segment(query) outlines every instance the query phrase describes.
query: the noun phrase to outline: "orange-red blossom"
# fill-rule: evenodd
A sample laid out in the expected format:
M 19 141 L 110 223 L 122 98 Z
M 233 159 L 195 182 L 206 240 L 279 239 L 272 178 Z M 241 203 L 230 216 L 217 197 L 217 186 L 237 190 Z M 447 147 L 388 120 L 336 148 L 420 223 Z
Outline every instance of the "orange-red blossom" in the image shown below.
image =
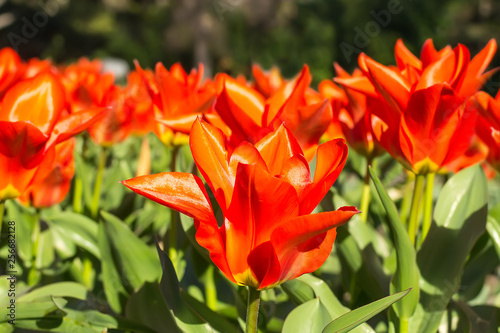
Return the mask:
M 311 181 L 309 166 L 297 141 L 283 124 L 254 145 L 244 141 L 230 154 L 226 148 L 224 135 L 218 128 L 198 119 L 193 125 L 190 137 L 190 145 L 195 162 L 202 173 L 222 210 L 224 218 L 221 228 L 217 223 L 208 195 L 200 178 L 192 174 L 175 172 L 138 177 L 122 182 L 128 187 L 142 195 L 194 218 L 198 243 L 209 251 L 211 258 L 229 280 L 240 285 L 247 285 L 260 289 L 270 288 L 283 282 L 318 269 L 330 254 L 336 235 L 336 227 L 348 221 L 358 210 L 354 207 L 343 207 L 336 211 L 310 214 L 332 185 L 344 166 L 347 156 L 347 147 L 343 139 L 333 140 L 319 146 L 317 153 L 317 164 L 313 181 Z
M 484 73 L 496 49 L 496 43 L 492 40 L 477 56 L 470 60 L 469 52 L 465 46 L 459 45 L 453 49 L 448 47 L 438 52 L 429 41 L 423 46 L 422 61 L 409 53 L 399 41 L 396 47 L 396 52 L 399 68 L 383 66 L 363 54 L 359 58 L 360 67 L 371 81 L 376 91 L 383 99 L 387 107 L 372 110 L 372 127 L 376 138 L 387 151 L 409 169 L 418 174 L 432 173 L 452 162 L 465 153 L 469 147 L 474 133 L 474 126 L 476 115 L 475 103 L 467 103 L 469 96 L 470 98 L 492 72 Z
M 500 92 L 498 92 L 495 98 L 492 97 L 484 92 L 479 92 L 476 96 L 477 101 L 480 106 L 480 114 L 477 121 L 476 132 L 480 139 L 487 145 L 488 149 L 487 161 L 498 171 L 500 171 Z
M 68 114 L 66 107 L 65 93 L 58 76 L 50 73 L 41 73 L 32 78 L 20 81 L 10 88 L 2 99 L 0 107 L 0 176 L 0 201 L 18 197 L 23 194 L 29 185 L 42 161 L 50 156 L 50 152 L 58 144 L 84 130 L 103 113 L 104 109 L 92 109 Z

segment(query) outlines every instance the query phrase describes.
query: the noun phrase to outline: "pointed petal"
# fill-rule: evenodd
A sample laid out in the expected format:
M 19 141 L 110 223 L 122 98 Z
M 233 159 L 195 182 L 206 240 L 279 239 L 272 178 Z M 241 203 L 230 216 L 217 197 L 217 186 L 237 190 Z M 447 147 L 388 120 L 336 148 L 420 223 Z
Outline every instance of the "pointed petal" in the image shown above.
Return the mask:
M 85 130 L 92 125 L 103 118 L 107 112 L 112 112 L 108 109 L 104 108 L 91 108 L 91 109 L 79 111 L 66 116 L 60 119 L 53 129 L 50 138 L 47 143 L 47 148 L 52 146 L 52 145 L 66 140 L 71 137 L 72 137 Z
M 359 76 L 361 77 L 343 78 L 335 78 L 334 81 L 342 86 L 370 96 L 374 97 L 378 96 L 374 86 L 369 80 L 366 76 Z
M 284 85 L 273 94 L 273 96 L 268 99 L 267 106 L 263 116 L 263 126 L 267 126 L 280 119 L 281 119 L 281 114 L 284 113 L 293 116 L 296 112 L 297 108 L 303 105 L 306 92 L 312 80 L 312 77 L 309 71 L 309 67 L 306 64 L 301 71 L 296 77 L 296 78 Z
M 271 242 L 276 252 L 280 262 L 282 271 L 280 281 L 285 281 L 299 276 L 303 274 L 313 272 L 321 266 L 330 254 L 335 237 L 335 228 L 347 222 L 351 217 L 360 212 L 354 207 L 343 207 L 336 211 L 300 216 L 287 221 L 275 229 L 271 236 Z
M 489 65 L 492 60 L 497 48 L 497 44 L 495 40 L 491 39 L 488 43 L 470 62 L 468 66 L 464 81 L 462 85 L 459 90 L 461 96 L 465 97 L 473 95 L 476 91 L 480 89 L 486 82 L 498 69 L 498 68 L 488 72 L 484 76 L 483 74 Z
M 200 171 L 212 190 L 223 211 L 228 207 L 231 199 L 233 189 L 233 180 L 229 172 L 228 159 L 228 154 L 225 145 L 225 139 L 222 132 L 217 128 L 203 121 L 198 118 L 193 124 L 189 141 L 193 157 Z
M 239 163 L 250 165 L 256 164 L 260 168 L 267 171 L 267 167 L 258 150 L 251 144 L 247 142 L 243 142 L 232 152 L 229 163 L 229 170 L 232 177 L 235 178 L 237 173 L 237 168 Z
M 335 61 L 333 65 L 336 73 L 336 75 L 337 77 L 342 78 L 348 78 L 352 76 L 345 70 L 336 62 Z
M 271 175 L 279 175 L 285 163 L 294 155 L 303 155 L 302 150 L 292 133 L 282 124 L 277 130 L 269 134 L 260 140 L 255 146 L 264 160 Z
M 218 78 L 219 82 L 223 82 L 223 88 L 221 94 L 216 98 L 215 109 L 222 119 L 232 131 L 232 135 L 236 136 L 238 142 L 247 141 L 254 143 L 260 139 L 260 133 L 262 122 L 262 116 L 264 109 L 264 99 L 258 92 L 242 84 L 226 75 L 222 75 Z
M 189 134 L 191 129 L 194 122 L 198 117 L 202 116 L 202 113 L 191 113 L 193 114 L 181 115 L 174 116 L 167 118 L 155 119 L 159 122 L 167 126 L 173 130 L 184 133 Z
M 42 73 L 31 79 L 21 81 L 8 90 L 4 97 L 0 111 L 0 120 L 5 120 L 13 122 L 20 121 L 29 121 L 40 129 L 44 134 L 49 134 L 59 117 L 65 105 L 64 91 L 59 79 L 55 75 L 48 73 Z
M 410 66 L 420 70 L 422 69 L 422 64 L 420 60 L 412 53 L 407 49 L 402 40 L 403 39 L 398 39 L 395 46 L 395 55 L 397 64 L 399 69 L 402 70 Z
M 342 170 L 347 159 L 348 148 L 343 139 L 334 139 L 319 146 L 318 148 L 316 170 L 315 170 L 313 183 L 309 185 L 304 192 L 303 196 L 299 198 L 300 202 L 300 215 L 308 214 L 314 210 L 324 196 L 328 192 Z
M 372 82 L 376 89 L 383 97 L 389 106 L 400 112 L 405 109 L 408 102 L 411 87 L 402 75 L 396 71 L 380 64 L 367 57 L 366 56 L 365 62 Z

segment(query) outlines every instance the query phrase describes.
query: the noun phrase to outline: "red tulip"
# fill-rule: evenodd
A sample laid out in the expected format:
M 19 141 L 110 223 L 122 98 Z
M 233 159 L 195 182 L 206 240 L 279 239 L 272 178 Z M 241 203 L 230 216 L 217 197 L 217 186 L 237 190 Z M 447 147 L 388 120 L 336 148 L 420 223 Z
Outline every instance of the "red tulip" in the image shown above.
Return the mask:
M 282 77 L 278 67 L 274 66 L 268 71 L 264 71 L 259 65 L 255 64 L 252 67 L 252 72 L 254 80 L 255 81 L 253 85 L 254 89 L 258 91 L 264 98 L 268 98 L 271 96 L 280 88 L 285 84 L 286 84 L 286 80 Z
M 330 80 L 325 80 L 320 83 L 319 88 L 321 94 L 326 97 L 330 98 L 336 115 L 336 119 L 340 123 L 343 135 L 352 148 L 362 155 L 371 160 L 382 153 L 383 149 L 375 139 L 373 132 L 371 121 L 371 110 L 373 110 L 385 107 L 382 99 L 376 94 L 375 89 L 366 76 L 357 68 L 351 76 L 336 63 L 335 67 L 338 77 L 334 80 L 342 85 L 344 89 L 339 88 Z M 350 85 L 356 85 L 358 90 L 351 88 Z
M 418 174 L 432 173 L 464 154 L 471 144 L 476 113 L 476 107 L 471 103 L 466 103 L 471 91 L 478 88 L 484 77 L 483 72 L 491 59 L 491 55 L 497 44 L 493 41 L 469 63 L 469 51 L 461 44 L 454 49 L 437 53 L 427 51 L 423 62 L 419 63 L 406 52 L 399 51 L 398 65 L 405 70 L 383 66 L 363 54 L 359 58 L 359 64 L 385 103 L 386 108 L 372 108 L 372 126 L 376 138 L 387 151 L 409 169 Z M 401 50 L 401 43 L 396 48 Z
M 57 145 L 47 153 L 43 160 L 37 169 L 37 171 L 29 187 L 19 199 L 25 203 L 30 204 L 34 207 L 39 208 L 48 207 L 59 203 L 63 201 L 70 189 L 71 181 L 74 175 L 75 168 L 73 154 L 76 139 L 72 138 Z
M 190 146 L 196 163 L 211 189 L 224 215 L 223 225 L 219 228 L 207 193 L 201 180 L 195 175 L 184 173 L 163 173 L 155 175 L 138 177 L 123 182 L 128 188 L 157 202 L 179 211 L 195 219 L 196 237 L 199 244 L 208 250 L 213 261 L 230 280 L 240 285 L 248 285 L 260 289 L 265 289 L 318 269 L 330 254 L 336 234 L 336 228 L 358 212 L 355 207 L 343 207 L 336 211 L 309 215 L 337 178 L 347 158 L 347 147 L 342 139 L 334 140 L 319 146 L 316 171 L 311 182 L 308 164 L 295 138 L 283 125 L 253 145 L 248 142 L 242 142 L 231 155 L 226 149 L 224 136 L 221 131 L 205 122 L 198 120 L 193 125 L 190 138 Z
M 34 176 L 36 169 L 50 149 L 55 145 L 66 140 L 84 130 L 104 112 L 102 109 L 94 109 L 68 114 L 65 109 L 64 90 L 58 77 L 49 73 L 41 73 L 33 78 L 21 81 L 8 90 L 1 103 L 0 110 L 0 173 L 2 177 L 0 181 L 0 200 L 18 197 L 24 192 Z
M 297 77 L 287 83 L 280 88 L 267 100 L 257 91 L 225 75 L 218 77 L 220 89 L 215 106 L 216 111 L 231 130 L 230 142 L 232 147 L 236 147 L 239 143 L 247 141 L 253 143 L 257 142 L 270 132 L 278 128 L 283 123 L 287 126 L 297 139 L 307 159 L 312 160 L 320 138 L 329 126 L 332 120 L 332 112 L 331 107 L 327 100 L 320 97 L 318 93 L 309 87 L 312 79 L 308 67 L 304 67 Z

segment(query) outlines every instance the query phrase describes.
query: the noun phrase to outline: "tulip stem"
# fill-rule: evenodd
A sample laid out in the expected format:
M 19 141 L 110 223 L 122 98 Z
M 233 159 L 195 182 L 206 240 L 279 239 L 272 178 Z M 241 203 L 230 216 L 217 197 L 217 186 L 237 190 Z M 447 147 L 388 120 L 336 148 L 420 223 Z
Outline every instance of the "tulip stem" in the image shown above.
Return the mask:
M 408 176 L 403 190 L 403 197 L 400 212 L 401 210 L 400 218 L 402 222 L 406 229 L 408 226 L 408 217 L 410 209 L 411 195 L 410 190 L 413 179 Z
M 256 333 L 258 326 L 258 318 L 260 302 L 260 291 L 250 286 L 248 288 L 248 304 L 247 308 L 246 329 L 246 333 Z
M 206 271 L 205 282 L 205 291 L 206 303 L 208 307 L 209 308 L 214 311 L 217 311 L 217 292 L 215 282 L 214 273 L 215 275 L 214 265 L 210 264 L 207 269 Z
M 171 208 L 171 214 L 169 235 L 168 242 L 168 253 L 173 265 L 177 274 L 177 265 L 178 261 L 177 254 L 177 223 L 178 225 L 177 216 L 178 212 Z M 176 162 L 179 149 L 178 146 L 174 146 L 172 151 L 171 160 L 170 171 L 175 173 L 176 167 Z
M 107 158 L 108 152 L 108 148 L 103 147 L 101 153 L 99 161 L 98 170 L 94 187 L 94 191 L 91 206 L 91 217 L 96 220 L 98 216 L 99 205 L 101 193 L 102 180 Z
M 360 206 L 361 212 L 360 217 L 363 222 L 367 222 L 369 207 L 371 197 L 370 186 L 370 179 L 369 168 L 371 164 L 373 168 L 374 166 L 374 160 L 368 159 L 367 160 L 363 186 L 362 195 Z
M 418 226 L 419 207 L 421 195 L 425 179 L 425 175 L 416 175 L 413 194 L 410 212 L 408 226 L 408 234 L 412 243 L 412 244 L 416 244 L 415 243 L 416 236 L 419 225 Z
M 40 229 L 39 211 L 37 210 L 34 221 L 32 233 L 31 237 L 32 243 L 32 255 L 31 266 L 28 272 L 27 280 L 28 286 L 33 286 L 39 282 L 40 276 L 39 272 L 37 271 L 36 264 L 37 259 L 38 255 L 38 248 L 40 239 L 41 227 Z
M 422 244 L 426 237 L 430 228 L 432 222 L 433 196 L 433 187 L 434 183 L 435 173 L 428 173 L 426 181 L 424 199 L 424 213 L 422 231 L 422 236 L 420 240 L 419 244 Z
M 83 185 L 81 177 L 78 175 L 76 175 L 75 179 L 73 197 L 73 208 L 74 212 L 80 214 L 82 211 L 82 203 Z
M 409 319 L 405 317 L 401 317 L 400 319 L 399 317 L 399 333 L 408 333 L 409 331 Z

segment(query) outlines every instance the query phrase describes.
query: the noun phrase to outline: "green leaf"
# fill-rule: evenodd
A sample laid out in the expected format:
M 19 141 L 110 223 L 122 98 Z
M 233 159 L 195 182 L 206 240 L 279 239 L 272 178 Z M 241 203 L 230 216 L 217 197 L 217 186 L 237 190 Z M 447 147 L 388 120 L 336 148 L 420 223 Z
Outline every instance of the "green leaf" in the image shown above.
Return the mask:
M 469 254 L 477 239 L 484 233 L 486 226 L 488 197 L 487 180 L 481 167 L 477 165 L 463 170 L 449 179 L 442 189 L 435 206 L 433 223 L 425 240 L 418 254 L 417 259 L 421 274 L 421 306 L 410 324 L 418 332 L 435 332 L 451 298 L 457 291 L 460 285 L 464 265 Z
M 328 311 L 318 297 L 313 299 L 302 304 L 291 311 L 285 320 L 283 326 L 283 332 L 292 333 L 312 333 L 321 332 L 326 325 L 331 321 L 331 317 Z
M 288 294 L 292 301 L 297 304 L 301 304 L 311 300 L 315 298 L 315 294 L 312 288 L 304 282 L 297 279 L 293 279 L 281 284 L 281 288 Z
M 379 179 L 370 167 L 369 172 L 380 199 L 387 213 L 388 219 L 388 224 L 392 235 L 397 257 L 397 268 L 391 282 L 391 292 L 394 293 L 412 288 L 411 293 L 400 302 L 396 303 L 393 307 L 395 312 L 400 320 L 407 320 L 411 317 L 415 310 L 419 301 L 419 271 L 416 262 L 416 253 L 408 235 L 399 217 L 395 204 L 388 195 Z
M 490 215 L 487 219 L 486 229 L 491 239 L 492 239 L 495 250 L 499 258 L 500 258 L 500 221 Z
M 157 246 L 158 253 L 162 267 L 163 273 L 160 284 L 160 291 L 168 307 L 172 311 L 179 329 L 184 332 L 213 332 L 209 325 L 190 307 L 184 302 L 181 296 L 179 282 L 170 258 Z
M 36 300 L 50 300 L 50 297 L 69 297 L 76 298 L 82 300 L 86 300 L 87 292 L 86 287 L 78 283 L 72 282 L 58 282 L 41 287 L 30 291 L 20 296 L 16 301 L 23 302 L 28 302 Z
M 174 319 L 161 294 L 157 283 L 145 283 L 142 287 L 130 296 L 125 309 L 126 317 L 153 329 L 157 332 L 179 332 Z
M 95 221 L 83 215 L 72 212 L 66 211 L 41 216 L 48 224 L 53 233 L 54 241 L 54 247 L 65 254 L 74 254 L 74 245 L 78 246 L 86 250 L 99 259 L 101 258 L 97 239 L 98 226 Z
M 104 224 L 100 223 L 98 231 L 98 242 L 101 255 L 102 277 L 104 292 L 111 309 L 117 313 L 121 313 L 122 307 L 121 298 L 129 295 L 122 283 L 121 278 L 116 268 L 113 258 L 110 245 L 107 238 Z
M 346 307 L 340 302 L 332 291 L 326 283 L 326 282 L 310 274 L 305 274 L 295 279 L 308 285 L 313 290 L 315 294 L 321 301 L 329 313 L 331 318 L 336 318 L 350 311 L 350 309 Z M 362 325 L 354 329 L 353 333 L 374 333 L 375 331 L 367 324 L 362 324 Z
M 411 289 L 406 290 L 386 297 L 354 310 L 347 313 L 331 322 L 323 331 L 323 333 L 343 333 L 348 332 L 365 322 L 405 296 L 409 293 Z
M 37 220 L 34 212 L 23 206 L 18 202 L 13 200 L 6 200 L 5 205 L 8 218 L 11 221 L 15 221 L 16 253 L 19 258 L 29 265 L 31 261 L 33 253 L 33 242 L 32 240 L 33 228 Z
M 161 267 L 155 250 L 139 238 L 128 228 L 126 224 L 116 217 L 106 212 L 102 211 L 101 213 L 104 220 L 104 225 L 108 242 L 110 243 L 115 255 L 118 260 L 117 265 L 124 275 L 124 279 L 133 289 L 137 288 L 147 281 L 149 282 L 158 281 L 161 275 Z

